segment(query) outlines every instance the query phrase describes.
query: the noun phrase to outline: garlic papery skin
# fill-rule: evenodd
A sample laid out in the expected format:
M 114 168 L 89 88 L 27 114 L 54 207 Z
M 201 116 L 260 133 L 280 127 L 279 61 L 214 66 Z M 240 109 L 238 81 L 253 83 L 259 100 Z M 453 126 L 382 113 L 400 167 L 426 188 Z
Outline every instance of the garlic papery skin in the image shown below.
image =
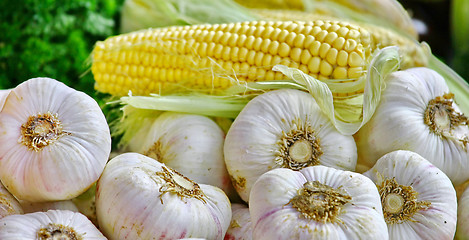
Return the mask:
M 462 192 L 461 196 L 459 197 L 457 211 L 458 211 L 457 220 L 457 225 L 455 237 L 456 240 L 469 240 L 469 187 L 466 187 Z
M 103 240 L 107 239 L 83 214 L 66 210 L 50 210 L 46 212 L 38 212 L 19 215 L 11 215 L 0 219 L 0 239 L 5 240 L 50 240 L 55 239 L 78 240 Z
M 0 112 L 1 110 L 2 109 L 6 99 L 11 90 L 12 89 L 3 89 L 1 90 L 0 91 Z
M 245 204 L 237 203 L 232 203 L 232 217 L 230 225 L 227 231 L 225 236 L 225 240 L 252 240 L 252 226 L 250 214 L 249 209 Z
M 56 80 L 48 78 L 36 78 L 25 81 L 12 89 L 0 114 L 0 179 L 4 185 L 16 198 L 32 202 L 68 200 L 80 194 L 90 187 L 98 179 L 104 168 L 111 150 L 111 139 L 109 127 L 101 109 L 94 99 L 82 92 L 75 90 Z
M 225 164 L 223 153 L 223 147 L 225 134 L 215 121 L 205 116 L 173 112 L 164 112 L 153 121 L 150 128 L 146 129 L 146 133 L 136 134 L 131 141 L 128 151 L 140 153 L 155 159 L 174 169 L 182 174 L 199 183 L 211 185 L 219 187 L 229 195 L 234 192 Z
M 153 159 L 138 153 L 124 153 L 110 160 L 97 184 L 96 201 L 96 208 L 99 227 L 109 239 L 167 239 L 190 238 L 223 239 L 230 222 L 232 214 L 229 199 L 221 189 L 210 185 L 198 184 L 178 173 L 174 170 Z
M 24 211 L 24 213 L 31 213 L 40 211 L 45 212 L 49 210 L 67 210 L 75 212 L 79 212 L 79 211 L 76 205 L 70 200 L 62 200 L 62 201 L 40 202 L 34 202 L 20 201 L 20 203 Z
M 249 209 L 253 226 L 253 234 L 252 238 L 258 240 L 267 239 L 271 240 L 298 239 L 388 239 L 388 232 L 381 208 L 380 196 L 375 185 L 369 178 L 354 172 L 340 170 L 324 166 L 311 166 L 298 171 L 285 168 L 278 168 L 265 173 L 257 180 L 252 189 L 250 196 Z
M 242 110 L 231 126 L 226 136 L 224 148 L 226 166 L 232 179 L 232 183 L 242 199 L 248 203 L 249 195 L 252 186 L 259 176 L 272 169 L 283 167 L 298 170 L 309 166 L 322 165 L 344 170 L 355 170 L 357 158 L 356 145 L 352 136 L 340 134 L 330 120 L 321 110 L 313 97 L 309 94 L 299 90 L 283 89 L 264 93 L 252 99 Z
M 456 230 L 457 210 L 457 205 L 456 192 L 450 180 L 442 171 L 418 154 L 410 151 L 402 150 L 397 150 L 389 153 L 381 157 L 373 167 L 363 174 L 371 179 L 376 185 L 380 193 L 382 203 L 383 211 L 388 228 L 390 239 L 453 239 Z
M 2 218 L 9 215 L 19 214 L 23 214 L 25 212 L 24 211 L 21 205 L 15 197 L 0 183 L 0 218 Z
M 359 158 L 358 163 L 372 167 L 377 160 L 386 153 L 397 150 L 409 150 L 419 154 L 444 172 L 456 186 L 469 179 L 469 135 L 468 120 L 461 112 L 454 102 L 443 77 L 433 70 L 422 67 L 393 72 L 386 80 L 386 87 L 382 94 L 381 100 L 372 118 L 357 132 L 356 137 Z

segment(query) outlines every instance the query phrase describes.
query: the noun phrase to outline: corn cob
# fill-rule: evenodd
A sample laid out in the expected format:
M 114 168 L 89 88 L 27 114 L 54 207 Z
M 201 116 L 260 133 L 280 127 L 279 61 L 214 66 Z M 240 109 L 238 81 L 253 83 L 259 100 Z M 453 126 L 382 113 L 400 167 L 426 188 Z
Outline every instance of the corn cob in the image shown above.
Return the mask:
M 306 22 L 298 21 L 260 21 L 207 25 L 179 26 L 138 31 L 109 38 L 96 44 L 92 54 L 92 69 L 96 82 L 95 88 L 99 91 L 117 96 L 127 95 L 131 91 L 133 95 L 147 95 L 151 93 L 167 93 L 174 89 L 196 89 L 214 92 L 228 88 L 233 85 L 249 82 L 279 80 L 286 79 L 281 73 L 272 71 L 273 65 L 280 64 L 298 69 L 320 80 L 337 79 L 341 81 L 356 81 L 365 74 L 372 54 L 377 46 L 382 47 L 388 43 L 375 43 L 370 33 L 364 28 L 344 22 L 315 20 Z M 336 98 L 356 94 L 357 92 L 333 93 Z

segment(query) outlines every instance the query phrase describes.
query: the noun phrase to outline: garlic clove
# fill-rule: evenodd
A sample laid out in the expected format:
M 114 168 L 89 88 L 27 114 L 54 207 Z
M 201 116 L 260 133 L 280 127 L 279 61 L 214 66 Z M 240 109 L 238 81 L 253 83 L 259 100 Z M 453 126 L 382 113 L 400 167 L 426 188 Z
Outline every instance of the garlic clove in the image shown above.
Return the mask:
M 97 240 L 100 239 L 104 240 L 106 239 L 103 235 L 85 216 L 80 213 L 64 210 L 50 210 L 46 212 L 38 212 L 21 215 L 11 215 L 0 219 L 0 239 L 5 240 L 16 240 L 20 239 L 25 240 L 68 239 L 93 239 Z
M 137 153 L 124 153 L 110 160 L 97 184 L 96 197 L 96 212 L 99 225 L 104 234 L 111 239 L 148 239 L 152 238 L 159 239 L 196 238 L 223 239 L 231 219 L 231 208 L 229 200 L 222 190 L 213 186 L 202 184 L 198 184 L 178 173 L 174 170 L 153 159 Z
M 5 187 L 18 199 L 34 202 L 66 200 L 75 197 L 83 192 L 98 179 L 107 161 L 111 148 L 111 142 L 110 131 L 104 115 L 99 106 L 94 99 L 82 92 L 77 91 L 56 80 L 48 78 L 34 78 L 20 84 L 11 91 L 0 114 L 0 173 L 0 178 Z
M 145 133 L 136 134 L 130 142 L 134 142 L 129 146 L 128 151 L 140 153 L 155 159 L 174 169 L 197 182 L 219 187 L 230 196 L 235 193 L 226 168 L 223 153 L 223 147 L 225 134 L 215 121 L 205 116 L 190 114 L 171 112 L 164 112 L 156 118 L 148 129 L 144 127 Z
M 386 87 L 382 94 L 381 100 L 373 116 L 368 123 L 361 128 L 355 136 L 358 150 L 358 164 L 363 164 L 372 167 L 377 160 L 386 153 L 397 150 L 409 150 L 419 154 L 441 170 L 457 185 L 469 179 L 469 135 L 468 118 L 462 114 L 449 91 L 444 78 L 436 72 L 428 68 L 420 67 L 395 72 L 389 75 L 386 81 Z
M 232 203 L 232 217 L 230 225 L 225 236 L 225 239 L 230 240 L 252 240 L 252 226 L 250 214 L 248 206 L 238 203 Z
M 363 175 L 353 172 L 340 170 L 320 165 L 308 167 L 298 171 L 284 168 L 273 169 L 259 177 L 252 189 L 250 196 L 249 209 L 253 226 L 253 239 L 388 239 L 388 232 L 381 208 L 380 198 L 377 189 L 372 181 Z
M 363 174 L 372 180 L 377 186 L 380 193 L 383 209 L 383 213 L 388 226 L 390 239 L 452 239 L 454 235 L 456 227 L 457 211 L 456 192 L 450 180 L 442 171 L 418 154 L 410 151 L 402 150 L 397 150 L 389 153 L 380 158 L 374 166 Z
M 352 136 L 340 134 L 330 120 L 321 110 L 313 97 L 309 94 L 299 90 L 284 89 L 268 92 L 260 95 L 251 100 L 240 113 L 231 126 L 226 136 L 224 148 L 226 166 L 232 179 L 232 183 L 242 199 L 247 202 L 249 201 L 249 193 L 252 186 L 259 176 L 272 169 L 283 167 L 299 170 L 309 166 L 322 165 L 344 170 L 355 170 L 357 155 L 355 142 Z
M 0 183 L 0 219 L 6 216 L 11 215 L 18 214 L 22 214 L 25 212 L 24 211 L 21 205 L 15 197 Z

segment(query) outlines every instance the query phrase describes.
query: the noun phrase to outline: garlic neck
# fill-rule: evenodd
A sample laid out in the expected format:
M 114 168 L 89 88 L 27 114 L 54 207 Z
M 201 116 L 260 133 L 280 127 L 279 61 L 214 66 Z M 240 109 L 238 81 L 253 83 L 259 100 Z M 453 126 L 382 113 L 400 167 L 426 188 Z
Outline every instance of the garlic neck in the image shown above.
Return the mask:
M 29 116 L 27 122 L 22 125 L 21 128 L 20 142 L 31 150 L 38 151 L 47 146 L 53 143 L 57 140 L 64 135 L 70 135 L 70 133 L 63 131 L 63 126 L 61 122 L 56 115 L 54 115 L 49 112 L 44 114 L 40 114 Z
M 297 191 L 297 195 L 288 202 L 291 203 L 293 208 L 297 209 L 304 218 L 326 223 L 327 222 L 340 222 L 337 218 L 343 205 L 348 204 L 352 198 L 341 189 L 336 189 L 316 181 L 308 181 Z
M 299 163 L 306 163 L 311 159 L 314 150 L 311 143 L 307 140 L 305 139 L 301 139 L 297 141 L 296 141 L 290 146 L 289 150 L 289 154 L 292 160 Z
M 424 121 L 426 125 L 430 128 L 430 131 L 441 137 L 444 137 L 449 139 L 453 139 L 457 141 L 465 147 L 468 143 L 468 137 L 467 133 L 465 134 L 456 133 L 458 127 L 466 125 L 466 131 L 469 124 L 469 119 L 463 114 L 456 111 L 453 107 L 453 94 L 448 93 L 430 100 L 425 111 L 424 116 Z
M 161 172 L 156 172 L 156 176 L 162 180 L 162 185 L 159 190 L 161 193 L 160 198 L 162 205 L 163 203 L 162 196 L 167 193 L 171 193 L 175 194 L 184 200 L 186 198 L 194 198 L 200 200 L 205 203 L 205 199 L 206 197 L 199 185 L 176 171 L 167 167 L 163 166 Z
M 421 201 L 417 200 L 418 194 L 411 186 L 407 186 L 399 185 L 395 179 L 396 178 L 386 179 L 382 181 L 378 188 L 380 194 L 383 212 L 385 219 L 388 224 L 400 223 L 404 221 L 410 220 L 416 212 L 422 209 L 426 209 L 430 206 L 430 202 L 425 201 Z
M 319 158 L 323 153 L 320 146 L 320 140 L 316 137 L 312 127 L 298 119 L 292 122 L 292 129 L 288 132 L 284 132 L 282 137 L 278 142 L 278 148 L 277 155 L 275 159 L 275 162 L 282 167 L 288 168 L 294 170 L 300 170 L 305 167 L 317 165 L 319 164 Z
M 159 161 L 160 162 L 164 162 L 163 158 L 162 145 L 160 141 L 158 140 L 148 149 L 143 153 L 144 155 L 150 157 Z
M 78 234 L 73 228 L 59 224 L 50 223 L 45 227 L 38 230 L 37 235 L 37 239 L 40 240 L 82 240 L 84 239 L 82 235 Z
M 403 196 L 399 194 L 394 193 L 390 193 L 385 197 L 383 206 L 386 212 L 387 212 L 391 214 L 397 214 L 401 212 L 404 206 L 405 202 L 405 200 Z

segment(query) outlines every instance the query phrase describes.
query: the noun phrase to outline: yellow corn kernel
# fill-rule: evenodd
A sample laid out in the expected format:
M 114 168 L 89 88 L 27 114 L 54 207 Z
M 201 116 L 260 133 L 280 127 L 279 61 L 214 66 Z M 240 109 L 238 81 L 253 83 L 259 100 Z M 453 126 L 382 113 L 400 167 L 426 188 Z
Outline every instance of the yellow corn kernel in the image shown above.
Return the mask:
M 125 96 L 131 91 L 133 95 L 145 95 L 151 93 L 164 93 L 177 86 L 189 89 L 196 89 L 209 91 L 222 90 L 236 84 L 241 84 L 245 81 L 251 82 L 273 80 L 282 80 L 286 78 L 279 72 L 273 72 L 272 67 L 277 64 L 283 64 L 292 67 L 299 68 L 307 74 L 324 79 L 359 77 L 366 73 L 366 69 L 373 51 L 372 47 L 378 45 L 373 42 L 372 35 L 360 27 L 344 22 L 327 20 L 304 21 L 258 21 L 208 25 L 179 26 L 164 28 L 148 29 L 112 37 L 97 43 L 92 54 L 92 65 L 91 69 L 96 81 L 95 88 L 99 91 L 118 96 Z
M 427 66 L 426 52 L 414 38 L 406 36 L 384 27 L 367 23 L 357 23 L 352 20 L 346 20 L 353 25 L 360 26 L 359 28 L 343 27 L 339 25 L 330 25 L 326 22 L 320 27 L 314 27 L 313 32 L 319 42 L 331 44 L 332 48 L 342 49 L 348 52 L 354 51 L 358 47 L 357 42 L 359 37 L 363 45 L 371 44 L 371 49 L 382 48 L 389 46 L 398 46 L 402 57 L 401 62 L 401 67 L 405 69 L 410 67 Z M 262 19 L 273 21 L 316 21 L 320 20 L 339 21 L 343 21 L 335 17 L 317 13 L 307 12 L 289 9 L 265 9 L 256 9 L 252 12 L 257 15 Z M 327 31 L 323 30 L 328 26 Z M 371 37 L 366 36 L 369 33 Z M 341 2 L 344 0 L 336 0 Z M 366 41 L 370 41 L 368 44 Z

